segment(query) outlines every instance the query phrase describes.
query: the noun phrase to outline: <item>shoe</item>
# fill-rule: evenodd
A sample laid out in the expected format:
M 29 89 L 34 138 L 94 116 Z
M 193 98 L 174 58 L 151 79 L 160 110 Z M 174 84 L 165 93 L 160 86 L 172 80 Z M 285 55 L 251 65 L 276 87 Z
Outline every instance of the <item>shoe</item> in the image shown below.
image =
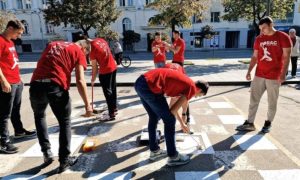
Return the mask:
M 14 146 L 14 145 L 9 142 L 6 143 L 2 144 L 1 144 L 0 148 L 0 152 L 8 154 L 13 154 L 18 152 L 18 148 Z
M 190 162 L 190 157 L 186 155 L 183 155 L 178 153 L 177 157 L 175 158 L 173 158 L 169 157 L 167 163 L 168 166 L 177 166 L 186 164 Z
M 151 151 L 150 154 L 150 158 L 148 158 L 152 161 L 154 161 L 160 158 L 168 157 L 167 156 L 167 152 L 165 150 L 159 149 L 159 150 L 155 152 Z
M 65 162 L 61 163 L 60 164 L 60 165 L 58 169 L 58 173 L 61 173 L 65 171 L 71 167 L 72 166 L 76 164 L 78 160 L 78 157 L 68 157 L 68 158 Z
M 296 78 L 295 74 L 294 76 L 290 77 L 293 79 Z
M 102 116 L 98 117 L 100 119 L 97 119 L 101 122 L 111 121 L 115 120 L 115 116 L 110 116 L 107 114 L 103 114 L 105 115 L 100 115 Z
M 267 120 L 268 121 L 265 121 L 264 125 L 261 131 L 263 133 L 269 133 L 270 131 L 271 126 L 271 122 Z
M 51 164 L 54 160 L 54 156 L 50 149 L 47 150 L 47 151 L 43 153 L 44 160 L 44 164 Z
M 28 131 L 25 129 L 24 128 L 22 133 L 15 133 L 15 134 L 14 138 L 17 139 L 27 137 L 31 137 L 36 136 L 36 132 L 34 131 Z
M 245 121 L 243 125 L 237 126 L 236 129 L 238 131 L 252 131 L 256 130 L 256 129 L 253 123 L 249 123 L 248 121 Z

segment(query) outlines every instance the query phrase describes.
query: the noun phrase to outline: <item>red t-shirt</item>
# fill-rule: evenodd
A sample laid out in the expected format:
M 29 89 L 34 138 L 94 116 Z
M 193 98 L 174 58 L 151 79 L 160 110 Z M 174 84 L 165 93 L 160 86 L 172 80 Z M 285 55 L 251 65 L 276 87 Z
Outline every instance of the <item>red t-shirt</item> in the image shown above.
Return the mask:
M 279 78 L 283 68 L 283 60 L 282 58 L 283 52 L 282 48 L 290 48 L 292 47 L 292 43 L 290 38 L 286 33 L 278 31 L 276 31 L 273 35 L 269 36 L 265 35 L 259 35 L 256 39 L 254 45 L 254 50 L 258 50 L 258 55 L 256 72 L 256 76 L 268 79 L 274 79 L 272 80 L 279 79 Z
M 7 81 L 11 84 L 15 84 L 20 82 L 21 81 L 19 68 L 18 63 L 19 61 L 17 53 L 13 42 L 10 40 L 5 39 L 1 34 L 0 37 L 0 67 Z
M 151 91 L 156 94 L 166 94 L 167 96 L 174 97 L 178 96 L 185 95 L 188 100 L 190 99 L 196 94 L 197 90 L 195 84 L 192 79 L 191 79 L 183 73 L 166 68 L 160 68 L 152 70 L 151 70 L 145 73 L 144 76 Z
M 185 44 L 184 40 L 181 38 L 179 38 L 173 42 L 173 44 L 174 48 L 175 48 L 179 46 L 181 47 L 178 53 L 175 53 L 173 57 L 173 61 L 178 62 L 179 62 L 183 63 L 184 62 L 184 58 Z
M 84 53 L 79 46 L 74 43 L 68 42 L 57 41 L 55 42 L 51 42 L 44 51 L 42 55 L 37 64 L 37 68 L 34 70 L 31 82 L 37 80 L 46 79 L 50 79 L 54 82 L 61 86 L 63 89 L 68 90 L 70 87 L 71 78 L 71 74 L 76 65 L 82 65 L 86 69 L 87 66 L 85 54 Z
M 111 73 L 117 69 L 116 61 L 115 61 L 108 44 L 105 40 L 101 38 L 96 38 L 98 39 L 94 39 L 91 43 L 91 49 L 90 58 L 91 60 L 95 60 L 98 62 L 99 66 L 99 74 L 106 74 Z
M 155 52 L 154 50 L 153 55 L 154 63 L 165 62 L 166 60 L 166 49 L 163 43 L 162 42 L 158 42 L 154 41 L 152 43 L 152 48 L 157 46 L 161 46 L 163 47 L 159 47 Z
M 168 68 L 182 73 L 185 74 L 185 72 L 184 68 L 180 65 L 176 63 L 169 63 L 165 64 L 164 68 Z

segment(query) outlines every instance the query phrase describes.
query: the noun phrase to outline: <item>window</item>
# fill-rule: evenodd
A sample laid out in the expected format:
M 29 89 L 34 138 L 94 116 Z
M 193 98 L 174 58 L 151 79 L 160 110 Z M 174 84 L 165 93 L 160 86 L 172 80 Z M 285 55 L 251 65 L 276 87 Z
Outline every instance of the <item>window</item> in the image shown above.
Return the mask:
M 22 0 L 17 0 L 17 9 L 23 9 L 23 4 Z
M 120 6 L 125 6 L 125 0 L 119 0 L 120 2 Z
M 46 23 L 46 32 L 47 34 L 51 34 L 55 33 L 53 25 Z
M 23 20 L 21 21 L 24 26 L 24 34 L 27 35 L 29 34 L 29 26 L 27 22 L 28 21 Z
M 202 19 L 198 17 L 196 16 L 198 15 L 194 15 L 192 21 L 194 23 L 202 23 Z
M 220 12 L 211 12 L 211 22 L 220 22 Z
M 31 0 L 26 0 L 26 4 L 25 5 L 26 9 L 31 9 Z
M 1 0 L 0 3 L 0 9 L 2 10 L 6 10 L 6 0 Z
M 133 0 L 128 0 L 128 6 L 133 6 Z
M 128 18 L 124 18 L 122 22 L 123 28 L 123 32 L 128 30 L 132 30 L 131 24 L 131 20 Z

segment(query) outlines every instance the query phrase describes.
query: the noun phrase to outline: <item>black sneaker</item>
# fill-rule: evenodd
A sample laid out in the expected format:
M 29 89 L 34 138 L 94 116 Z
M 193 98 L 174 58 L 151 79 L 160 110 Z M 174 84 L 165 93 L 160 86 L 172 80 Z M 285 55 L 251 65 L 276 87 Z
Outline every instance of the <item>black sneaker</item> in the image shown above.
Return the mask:
M 68 158 L 65 162 L 61 163 L 60 164 L 60 165 L 58 169 L 58 173 L 61 173 L 65 171 L 71 167 L 72 166 L 76 164 L 78 160 L 78 157 L 68 157 Z
M 264 125 L 261 131 L 263 133 L 269 133 L 270 131 L 271 126 L 271 122 L 267 120 L 268 121 L 265 121 Z
M 252 131 L 256 130 L 256 129 L 253 123 L 249 123 L 248 121 L 245 121 L 243 125 L 237 126 L 236 129 L 238 131 Z
M 48 164 L 46 165 L 51 164 L 54 160 L 54 156 L 50 149 L 47 150 L 47 151 L 43 153 L 44 160 L 44 164 Z
M 14 146 L 14 145 L 9 142 L 8 142 L 4 144 L 1 144 L 0 148 L 0 152 L 8 154 L 13 154 L 18 152 L 18 148 Z
M 28 131 L 25 129 L 24 128 L 22 133 L 15 133 L 15 134 L 14 138 L 17 139 L 27 137 L 31 137 L 36 136 L 36 132 L 34 131 Z

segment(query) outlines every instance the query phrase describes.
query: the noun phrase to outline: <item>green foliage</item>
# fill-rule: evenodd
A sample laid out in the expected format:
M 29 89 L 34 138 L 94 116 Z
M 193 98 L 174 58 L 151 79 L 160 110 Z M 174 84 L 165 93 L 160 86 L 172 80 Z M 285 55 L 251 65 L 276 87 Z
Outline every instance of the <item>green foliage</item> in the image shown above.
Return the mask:
M 223 0 L 222 4 L 223 3 L 225 15 L 223 17 L 224 20 L 229 20 L 234 19 L 243 18 L 249 21 L 253 22 L 253 27 L 257 34 L 258 34 L 258 23 L 260 19 L 266 16 L 267 10 L 267 1 L 265 0 Z M 295 1 L 293 0 L 270 0 L 271 4 L 270 12 L 270 16 L 274 19 L 286 19 L 286 17 L 287 13 L 292 12 L 293 5 Z
M 119 36 L 117 32 L 113 31 L 108 27 L 103 27 L 105 28 L 97 28 L 97 30 L 96 37 L 100 37 L 106 39 L 104 40 L 110 41 L 119 40 Z
M 15 15 L 6 11 L 2 11 L 1 9 L 0 14 L 0 32 L 3 32 L 4 31 L 9 20 L 15 19 L 17 17 L 13 16 Z
M 136 33 L 132 30 L 126 30 L 128 31 L 124 31 L 123 34 L 123 42 L 126 44 L 131 44 L 139 42 L 141 38 L 141 35 L 137 33 Z
M 161 32 L 161 37 L 162 41 L 165 41 L 170 43 L 171 42 L 169 34 L 166 32 Z M 150 34 L 150 39 L 153 40 L 155 39 L 155 32 Z
M 120 11 L 117 10 L 115 4 L 115 0 L 63 0 L 62 2 L 55 0 L 48 0 L 49 7 L 43 11 L 46 21 L 53 25 L 58 26 L 62 23 L 66 26 L 70 24 L 76 28 L 81 29 L 85 35 L 88 35 L 88 31 L 92 28 L 104 28 L 108 26 L 113 22 L 115 22 L 119 15 L 120 15 Z
M 211 39 L 216 33 L 211 25 L 205 25 L 207 26 L 203 26 L 201 29 L 201 36 L 207 39 Z
M 154 17 L 150 18 L 149 25 L 163 25 L 171 27 L 173 31 L 176 27 L 174 26 L 183 27 L 189 27 L 191 24 L 191 17 L 197 14 L 197 18 L 201 18 L 203 13 L 206 9 L 210 7 L 210 0 L 153 0 L 155 1 L 151 3 L 146 7 L 150 7 L 155 9 L 159 11 L 159 14 L 155 15 Z

